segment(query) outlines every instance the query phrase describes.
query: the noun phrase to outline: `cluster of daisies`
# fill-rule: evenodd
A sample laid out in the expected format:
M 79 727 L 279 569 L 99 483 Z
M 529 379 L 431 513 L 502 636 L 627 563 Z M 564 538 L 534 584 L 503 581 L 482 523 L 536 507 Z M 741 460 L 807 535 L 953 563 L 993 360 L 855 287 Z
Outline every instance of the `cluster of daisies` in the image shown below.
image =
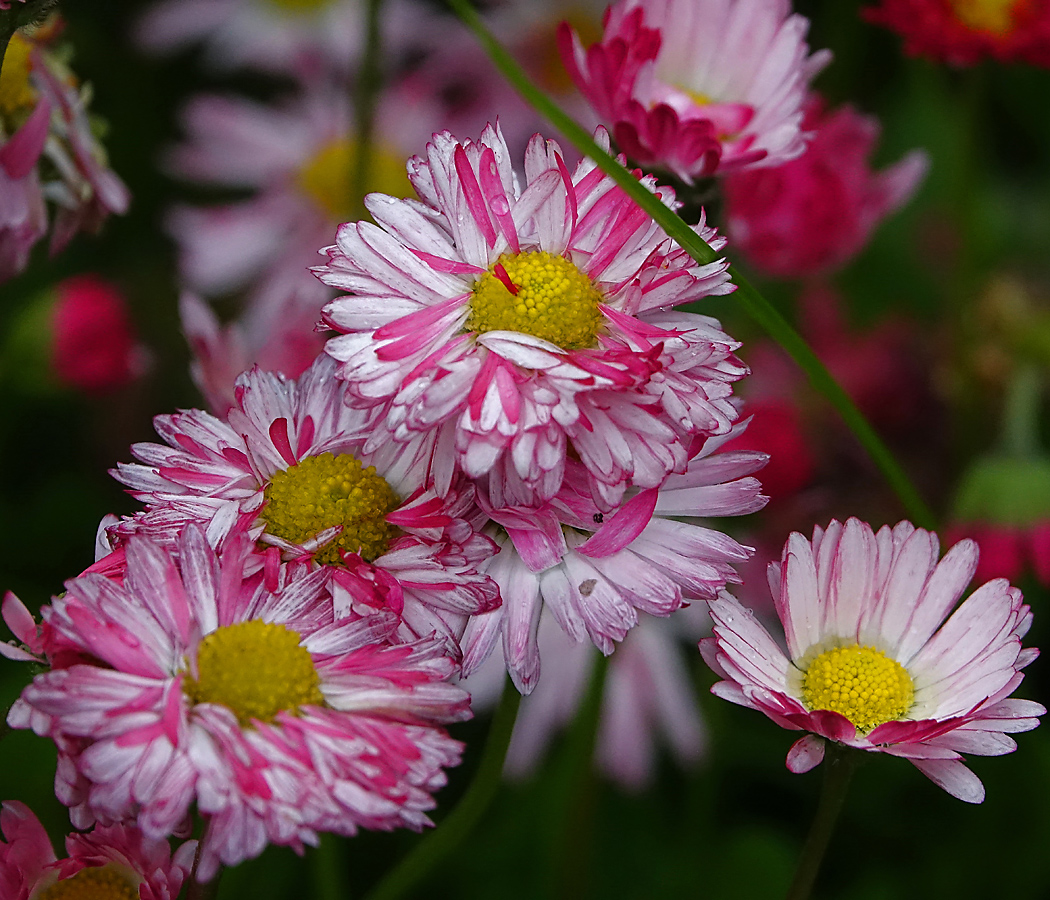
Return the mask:
M 751 550 L 696 519 L 751 513 L 767 501 L 755 476 L 767 456 L 732 445 L 746 424 L 732 386 L 748 373 L 718 322 L 684 307 L 733 290 L 726 259 L 701 265 L 673 241 L 589 158 L 571 166 L 556 142 L 534 135 L 519 167 L 495 122 L 472 141 L 437 132 L 406 168 L 416 200 L 374 192 L 364 199 L 369 218 L 340 225 L 315 278 L 340 293 L 316 313 L 332 336 L 299 376 L 248 367 L 212 412 L 191 409 L 155 418 L 160 443 L 139 443 L 113 472 L 143 508 L 99 528 L 97 560 L 42 609 L 39 622 L 9 593 L 2 614 L 19 644 L 0 645 L 4 655 L 44 666 L 9 712 L 8 724 L 52 739 L 59 750 L 55 790 L 80 830 L 60 863 L 27 808 L 4 805 L 0 876 L 7 897 L 73 897 L 57 884 L 109 885 L 113 897 L 173 898 L 190 872 L 201 882 L 275 844 L 302 849 L 324 832 L 421 827 L 462 747 L 444 728 L 470 715 L 470 694 L 458 683 L 495 654 L 521 694 L 531 693 L 541 679 L 540 623 L 609 654 L 642 619 L 708 603 L 714 630 L 700 648 L 720 678 L 714 692 L 806 734 L 787 756 L 794 772 L 819 764 L 826 741 L 904 757 L 953 795 L 975 803 L 984 793 L 960 755 L 1008 753 L 1013 732 L 1034 728 L 1043 707 L 1011 697 L 1035 651 L 1020 647 L 1032 617 L 1019 592 L 1000 579 L 982 586 L 952 613 L 976 570 L 976 546 L 964 540 L 941 559 L 936 537 L 905 522 L 876 532 L 857 519 L 791 537 L 769 583 L 787 639 L 787 651 L 726 591 Z M 828 58 L 806 47 L 807 22 L 780 0 L 621 0 L 608 10 L 602 41 L 586 49 L 570 28 L 561 33 L 568 69 L 609 129 L 595 132 L 606 150 L 611 136 L 632 161 L 690 183 L 713 175 L 771 172 L 800 158 L 810 137 L 808 83 Z M 864 230 L 911 191 L 924 163 L 904 161 L 869 205 Z M 675 192 L 637 169 L 639 183 L 674 210 Z M 693 231 L 718 252 L 727 244 L 701 216 Z M 198 839 L 171 852 L 166 839 L 190 834 L 195 813 L 205 824 Z M 232 29 L 245 3 L 210 3 Z

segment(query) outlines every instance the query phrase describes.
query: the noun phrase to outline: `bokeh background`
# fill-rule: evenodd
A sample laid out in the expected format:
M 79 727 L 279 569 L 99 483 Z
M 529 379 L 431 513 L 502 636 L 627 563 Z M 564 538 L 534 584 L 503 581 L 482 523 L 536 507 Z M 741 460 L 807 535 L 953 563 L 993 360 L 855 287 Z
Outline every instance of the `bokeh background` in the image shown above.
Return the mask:
M 754 278 L 761 289 L 807 335 L 875 422 L 947 529 L 960 526 L 959 491 L 977 461 L 1001 448 L 1005 401 L 1019 371 L 1035 373 L 1034 425 L 1037 443 L 1049 446 L 1044 383 L 1050 355 L 1050 71 L 986 62 L 963 70 L 904 56 L 898 36 L 863 22 L 857 0 L 799 0 L 795 9 L 811 19 L 810 47 L 830 47 L 836 58 L 814 84 L 833 106 L 848 102 L 883 123 L 874 163 L 885 166 L 916 147 L 927 150 L 932 168 L 910 204 L 883 223 L 865 250 L 842 271 L 818 284 Z M 93 536 L 101 516 L 135 509 L 106 469 L 129 457 L 129 444 L 153 438 L 152 415 L 202 403 L 187 371 L 190 357 L 179 326 L 177 254 L 161 223 L 171 203 L 229 200 L 230 194 L 185 183 L 165 173 L 158 161 L 181 136 L 177 111 L 199 91 L 234 91 L 266 101 L 289 95 L 293 85 L 270 75 L 209 73 L 193 48 L 159 60 L 135 49 L 131 28 L 149 4 L 129 0 L 79 0 L 61 5 L 78 75 L 94 87 L 94 112 L 105 120 L 109 159 L 134 196 L 129 214 L 111 218 L 98 238 L 81 236 L 54 260 L 39 246 L 27 271 L 0 289 L 0 588 L 13 590 L 34 610 L 93 560 Z M 532 777 L 506 783 L 479 827 L 411 896 L 477 898 L 767 898 L 783 894 L 817 802 L 820 774 L 789 774 L 782 761 L 794 737 L 756 714 L 719 702 L 707 692 L 714 679 L 691 645 L 682 644 L 706 729 L 703 758 L 685 769 L 664 751 L 647 787 L 625 791 L 589 766 L 590 737 L 580 725 L 559 736 Z M 940 791 L 902 760 L 879 758 L 861 768 L 825 863 L 816 896 L 868 900 L 908 897 L 1050 897 L 1050 730 L 1021 735 L 1016 755 L 972 761 L 988 792 L 981 807 L 967 807 Z M 787 481 L 764 512 L 729 524 L 734 534 L 758 549 L 741 592 L 760 614 L 766 603 L 763 570 L 790 532 L 855 514 L 878 527 L 905 515 L 888 488 L 823 400 L 734 305 L 731 295 L 704 308 L 745 344 L 740 354 L 756 371 L 739 392 L 757 403 L 790 401 L 792 444 L 775 418 L 768 447 Z M 106 395 L 90 395 L 59 384 L 50 365 L 48 311 L 58 281 L 81 272 L 99 273 L 120 288 L 149 361 L 143 376 Z M 362 896 L 420 837 L 398 832 L 331 841 L 304 859 L 277 848 L 223 876 L 219 897 L 263 900 L 310 895 L 317 867 L 338 866 L 353 897 Z M 49 742 L 15 732 L 0 742 L 0 797 L 29 803 L 58 841 L 69 825 L 51 790 L 55 756 Z M 456 804 L 476 768 L 489 720 L 485 712 L 453 732 L 468 745 L 464 762 L 438 797 L 437 822 Z M 1018 580 L 1036 615 L 1030 644 L 1045 644 L 1050 598 L 1029 564 Z M 31 675 L 26 666 L 0 659 L 0 704 L 9 705 Z M 1037 660 L 1019 694 L 1047 702 L 1046 664 Z M 221 315 L 235 315 L 238 297 L 218 298 Z M 576 21 L 595 12 L 564 9 Z M 518 54 L 552 52 L 537 43 Z M 1009 509 L 994 513 L 1009 527 Z

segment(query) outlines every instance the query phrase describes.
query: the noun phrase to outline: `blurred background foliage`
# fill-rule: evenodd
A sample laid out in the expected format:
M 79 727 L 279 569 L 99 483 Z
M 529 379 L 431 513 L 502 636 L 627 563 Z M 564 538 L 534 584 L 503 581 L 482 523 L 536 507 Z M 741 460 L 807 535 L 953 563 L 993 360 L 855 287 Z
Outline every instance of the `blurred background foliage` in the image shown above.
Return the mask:
M 208 76 L 187 52 L 158 62 L 139 55 L 130 43 L 129 26 L 146 5 L 136 0 L 79 0 L 62 4 L 80 78 L 94 85 L 94 111 L 106 119 L 110 161 L 134 195 L 129 215 L 111 218 L 98 238 L 81 236 L 53 261 L 39 245 L 28 271 L 0 289 L 0 473 L 0 587 L 12 589 L 34 610 L 92 561 L 94 531 L 104 513 L 129 513 L 135 505 L 106 473 L 135 441 L 152 439 L 152 415 L 201 403 L 186 371 L 189 357 L 178 325 L 175 252 L 159 223 L 170 202 L 202 196 L 159 172 L 158 157 L 178 136 L 175 111 L 201 89 L 232 87 L 256 96 L 278 95 L 286 86 L 255 76 Z M 1050 341 L 1050 71 L 986 63 L 962 71 L 903 56 L 897 36 L 862 22 L 858 0 L 798 0 L 797 10 L 811 18 L 810 46 L 832 48 L 836 58 L 815 83 L 833 104 L 848 102 L 880 119 L 884 128 L 875 162 L 883 166 L 916 146 L 929 151 L 933 168 L 912 203 L 881 226 L 866 251 L 834 280 L 847 304 L 850 327 L 864 333 L 892 316 L 910 323 L 924 383 L 903 388 L 931 393 L 928 416 L 885 435 L 938 514 L 948 515 L 962 471 L 996 444 L 1005 387 L 1020 359 L 1047 371 Z M 820 775 L 793 776 L 782 763 L 794 736 L 748 711 L 719 702 L 706 692 L 714 678 L 694 652 L 690 666 L 708 730 L 705 759 L 687 773 L 665 758 L 651 787 L 628 794 L 579 764 L 571 735 L 559 741 L 546 764 L 530 781 L 506 785 L 476 831 L 412 896 L 475 898 L 768 898 L 784 893 L 817 799 Z M 865 766 L 857 778 L 818 884 L 817 896 L 862 900 L 909 897 L 1050 897 L 1050 729 L 1022 735 L 1014 757 L 972 760 L 988 791 L 983 806 L 968 808 L 937 789 L 904 761 L 881 757 Z M 39 323 L 39 299 L 61 278 L 84 271 L 99 272 L 123 289 L 152 362 L 146 377 L 105 398 L 84 397 L 60 388 L 50 378 Z M 820 426 L 822 466 L 806 501 L 777 505 L 735 528 L 743 538 L 761 532 L 764 546 L 779 547 L 789 531 L 855 514 L 877 526 L 903 516 L 890 493 L 818 397 L 805 396 Z M 315 866 L 343 865 L 349 896 L 359 897 L 419 839 L 414 833 L 364 834 L 351 841 L 326 839 L 325 851 L 302 858 L 275 848 L 223 876 L 219 897 L 264 900 L 306 895 Z M 50 742 L 17 732 L 0 742 L 0 797 L 28 802 L 58 841 L 69 823 L 51 790 L 55 756 Z M 476 765 L 488 723 L 485 716 L 453 730 L 467 745 L 465 761 L 439 796 L 438 823 L 463 792 Z M 706 307 L 743 343 L 742 358 L 762 338 L 727 297 Z M 1047 591 L 1029 576 L 1020 584 L 1036 615 L 1031 645 L 1047 641 Z M 26 667 L 0 659 L 0 703 L 9 704 L 30 677 Z M 784 311 L 794 317 L 800 284 L 759 280 L 759 287 Z M 1046 665 L 1036 662 L 1020 694 L 1046 701 Z

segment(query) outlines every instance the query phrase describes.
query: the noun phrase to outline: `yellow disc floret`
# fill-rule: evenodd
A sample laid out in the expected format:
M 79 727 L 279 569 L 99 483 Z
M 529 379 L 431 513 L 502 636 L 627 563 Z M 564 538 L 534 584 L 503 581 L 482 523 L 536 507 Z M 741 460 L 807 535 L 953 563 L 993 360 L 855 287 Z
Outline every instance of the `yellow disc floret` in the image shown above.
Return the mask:
M 309 651 L 300 645 L 300 634 L 282 625 L 256 619 L 218 628 L 203 639 L 198 648 L 197 679 L 187 676 L 184 682 L 184 692 L 195 703 L 217 703 L 225 706 L 234 712 L 242 726 L 250 726 L 252 719 L 271 723 L 280 711 L 294 712 L 304 704 L 322 705 L 324 701 L 320 689 L 320 682 Z
M 350 140 L 342 139 L 326 143 L 299 171 L 297 179 L 299 187 L 313 199 L 329 216 L 333 221 L 344 222 L 360 216 L 363 197 L 354 196 L 353 176 L 357 165 L 357 145 Z M 409 196 L 412 192 L 403 156 L 393 151 L 378 146 L 373 148 L 369 161 L 369 171 L 364 189 L 366 193 L 374 191 L 397 197 Z
M 400 505 L 400 498 L 372 466 L 365 467 L 353 455 L 325 453 L 299 461 L 297 465 L 275 473 L 264 492 L 266 502 L 260 514 L 269 533 L 296 544 L 302 544 L 329 527 L 342 526 L 343 530 L 336 539 L 322 547 L 314 556 L 320 563 L 335 564 L 341 562 L 340 549 L 360 554 L 366 561 L 371 561 L 384 553 L 397 532 L 396 527 L 386 522 L 385 517 Z
M 15 32 L 10 39 L 0 72 L 0 113 L 11 116 L 21 111 L 29 111 L 36 105 L 37 93 L 30 82 L 32 44 Z
M 846 717 L 862 732 L 867 732 L 884 723 L 901 718 L 912 705 L 914 693 L 912 679 L 900 664 L 874 648 L 855 645 L 827 650 L 814 658 L 805 671 L 802 684 L 802 698 L 810 710 L 832 710 Z
M 500 330 L 523 332 L 544 339 L 564 349 L 581 349 L 595 346 L 597 333 L 603 319 L 597 305 L 604 299 L 591 280 L 568 259 L 542 250 L 502 255 L 475 284 L 470 302 L 471 311 L 465 325 L 466 331 L 479 333 Z
M 973 30 L 986 32 L 999 36 L 1007 35 L 1014 27 L 1013 14 L 1019 0 L 950 0 L 957 19 L 967 27 Z
M 140 893 L 137 885 L 133 884 L 126 876 L 112 866 L 85 868 L 68 878 L 62 880 L 47 888 L 37 896 L 35 900 L 139 900 Z

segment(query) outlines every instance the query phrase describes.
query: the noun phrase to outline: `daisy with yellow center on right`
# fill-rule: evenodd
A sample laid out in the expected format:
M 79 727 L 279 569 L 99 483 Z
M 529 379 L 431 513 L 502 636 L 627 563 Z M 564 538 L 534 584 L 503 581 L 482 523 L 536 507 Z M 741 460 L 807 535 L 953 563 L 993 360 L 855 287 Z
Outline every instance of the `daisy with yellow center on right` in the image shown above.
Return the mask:
M 496 585 L 476 567 L 496 550 L 494 543 L 477 532 L 484 522 L 471 485 L 458 481 L 443 498 L 424 487 L 427 460 L 421 457 L 422 445 L 398 446 L 374 453 L 364 453 L 363 445 L 372 420 L 369 412 L 347 407 L 332 359 L 322 355 L 297 381 L 257 370 L 243 374 L 237 383 L 236 404 L 225 421 L 197 409 L 155 418 L 156 429 L 167 444 L 138 443 L 131 449 L 141 464 L 120 464 L 114 473 L 147 508 L 110 528 L 118 544 L 132 534 L 147 534 L 173 547 L 182 528 L 192 522 L 203 528 L 212 546 L 219 547 L 244 530 L 257 544 L 247 561 L 249 575 L 261 569 L 271 590 L 276 590 L 290 567 L 319 567 L 324 571 L 337 615 L 345 614 L 353 606 L 391 609 L 400 616 L 399 632 L 406 640 L 441 632 L 454 654 L 467 616 L 495 608 L 499 601 Z
M 816 527 L 812 542 L 795 532 L 785 545 L 781 563 L 770 565 L 770 586 L 787 641 L 787 655 L 752 614 L 726 593 L 710 603 L 714 634 L 699 645 L 707 663 L 724 679 L 711 689 L 719 697 L 760 711 L 785 728 L 811 732 L 793 745 L 786 760 L 790 770 L 803 773 L 823 761 L 826 739 L 864 751 L 882 752 L 907 759 L 944 790 L 966 802 L 979 803 L 985 798 L 981 781 L 963 764 L 961 754 L 1002 755 L 1017 747 L 1008 734 L 1034 729 L 1045 709 L 1040 703 L 1010 697 L 1022 681 L 1021 670 L 1039 654 L 1037 650 L 1020 646 L 1033 618 L 1019 591 L 1000 578 L 982 585 L 951 613 L 976 571 L 978 551 L 974 541 L 960 541 L 940 561 L 938 537 L 905 521 L 874 533 L 868 524 L 852 518 L 845 525 L 833 519 L 826 531 Z
M 449 484 L 456 465 L 471 478 L 486 476 L 507 505 L 536 505 L 558 494 L 570 455 L 583 462 L 595 501 L 607 512 L 619 505 L 628 486 L 655 488 L 672 472 L 684 472 L 693 438 L 728 432 L 737 414 L 731 403 L 732 384 L 748 371 L 732 354 L 738 346 L 712 318 L 674 310 L 679 305 L 731 291 L 725 259 L 699 266 L 589 160 L 583 160 L 571 175 L 556 144 L 534 135 L 525 155 L 525 185 L 519 183 L 499 127 L 488 126 L 478 141 L 460 142 L 448 132 L 433 135 L 425 157 L 409 161 L 409 175 L 422 203 L 372 193 L 365 204 L 377 224 L 356 221 L 340 227 L 328 264 L 315 270 L 324 282 L 349 292 L 324 308 L 324 322 L 342 334 L 326 344 L 354 405 L 377 407 L 378 420 L 365 449 L 428 439 L 434 448 L 432 474 L 439 493 Z M 673 207 L 673 192 L 642 176 L 641 183 Z M 694 229 L 717 250 L 725 243 L 701 222 Z
M 185 829 L 192 806 L 208 820 L 195 876 L 209 881 L 219 869 L 258 855 L 270 843 L 301 849 L 317 843 L 320 831 L 351 835 L 359 829 L 423 828 L 434 790 L 445 783 L 443 768 L 459 762 L 461 747 L 439 726 L 469 717 L 469 694 L 446 681 L 456 669 L 439 638 L 391 645 L 398 618 L 392 610 L 335 617 L 321 570 L 303 574 L 274 593 L 258 577 L 243 579 L 244 558 L 251 548 L 243 536 L 217 556 L 198 527 L 190 524 L 171 550 L 138 536 L 126 545 L 127 566 L 122 585 L 93 572 L 67 582 L 66 592 L 41 611 L 47 627 L 81 651 L 75 662 L 37 675 L 11 709 L 7 723 L 54 739 L 59 751 L 59 799 L 71 806 L 76 824 L 133 822 L 148 839 L 161 839 Z M 58 892 L 62 900 L 85 895 Z

